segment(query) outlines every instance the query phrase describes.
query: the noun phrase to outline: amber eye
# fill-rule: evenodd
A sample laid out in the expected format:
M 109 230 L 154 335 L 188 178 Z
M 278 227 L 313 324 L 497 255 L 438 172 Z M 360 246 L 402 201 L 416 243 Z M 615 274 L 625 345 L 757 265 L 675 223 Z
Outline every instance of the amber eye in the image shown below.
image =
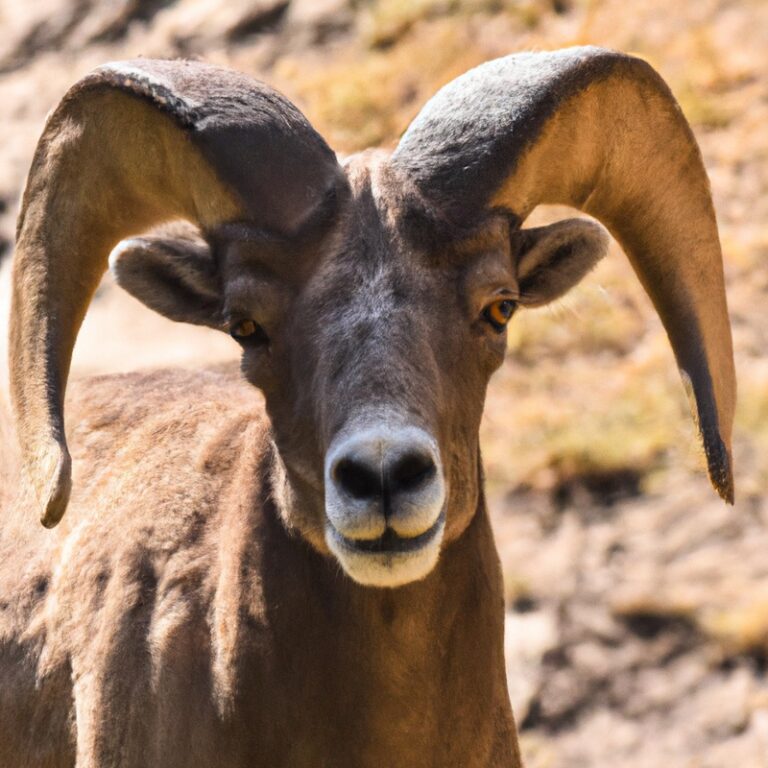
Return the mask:
M 237 341 L 241 343 L 265 343 L 269 340 L 262 328 L 253 319 L 244 319 L 233 324 L 230 328 L 230 335 Z
M 503 331 L 514 312 L 516 307 L 516 301 L 509 299 L 502 299 L 494 302 L 487 306 L 483 311 L 483 318 L 499 333 Z

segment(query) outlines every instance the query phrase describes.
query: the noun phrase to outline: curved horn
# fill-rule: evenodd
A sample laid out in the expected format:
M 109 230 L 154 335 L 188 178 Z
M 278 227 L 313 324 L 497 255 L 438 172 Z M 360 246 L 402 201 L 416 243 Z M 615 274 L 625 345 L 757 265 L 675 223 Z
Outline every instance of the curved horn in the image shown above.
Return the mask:
M 725 500 L 732 503 L 734 495 L 730 445 L 736 390 L 731 336 L 724 286 L 722 255 L 707 176 L 695 138 L 672 94 L 659 75 L 644 61 L 609 50 L 587 47 L 554 52 L 514 55 L 486 63 L 448 84 L 425 107 L 406 132 L 392 157 L 392 164 L 412 178 L 420 194 L 438 208 L 447 219 L 467 223 L 487 208 L 503 208 L 523 220 L 539 203 L 567 204 L 583 210 L 603 222 L 622 246 L 663 321 L 684 379 L 690 380 L 712 484 Z
M 88 305 L 107 264 L 108 254 L 117 242 L 170 219 L 187 218 L 207 233 L 223 222 L 238 221 L 288 235 L 297 230 L 338 183 L 340 170 L 333 152 L 292 104 L 270 88 L 243 75 L 196 62 L 139 60 L 105 65 L 75 84 L 49 118 L 37 147 L 22 202 L 14 264 L 10 356 L 11 386 L 25 471 L 37 494 L 44 526 L 55 526 L 66 509 L 71 486 L 71 465 L 64 432 L 63 402 L 73 346 Z

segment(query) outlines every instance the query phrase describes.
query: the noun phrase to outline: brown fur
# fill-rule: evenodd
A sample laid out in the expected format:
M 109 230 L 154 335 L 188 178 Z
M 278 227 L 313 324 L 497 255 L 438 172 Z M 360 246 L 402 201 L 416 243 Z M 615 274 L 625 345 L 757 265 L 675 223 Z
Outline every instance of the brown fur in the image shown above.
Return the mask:
M 16 436 L 12 427 L 12 423 L 2 391 L 0 391 L 0 510 L 8 509 L 19 468 L 18 458 L 16 448 Z
M 465 536 L 450 546 L 436 569 L 426 580 L 394 591 L 359 587 L 340 573 L 336 564 L 284 529 L 269 498 L 271 453 L 260 397 L 231 370 L 195 374 L 168 372 L 94 379 L 76 387 L 70 402 L 75 465 L 90 468 L 78 478 L 70 512 L 54 533 L 45 532 L 25 513 L 3 528 L 0 546 L 0 655 L 0 767 L 5 768 L 72 768 L 89 766 L 238 766 L 481 767 L 519 765 L 504 677 L 501 574 L 482 501 Z
M 519 768 L 520 760 L 504 677 L 502 583 L 483 497 L 478 433 L 487 382 L 504 357 L 506 336 L 488 308 L 543 304 L 567 290 L 605 253 L 606 237 L 597 225 L 574 221 L 521 232 L 520 221 L 539 200 L 578 204 L 615 229 L 667 326 L 680 364 L 693 380 L 713 480 L 724 498 L 732 499 L 729 441 L 735 385 L 716 225 L 700 155 L 669 91 L 646 64 L 596 48 L 494 61 L 448 86 L 417 119 L 394 154 L 364 153 L 339 166 L 329 148 L 290 103 L 263 84 L 197 63 L 144 61 L 112 65 L 76 84 L 51 117 L 36 154 L 22 207 L 14 273 L 10 380 L 28 484 L 17 484 L 0 536 L 0 768 L 286 767 Z M 69 409 L 69 454 L 62 403 L 74 339 L 111 248 L 121 239 L 178 216 L 197 224 L 204 241 L 138 237 L 123 244 L 111 257 L 118 282 L 151 307 L 176 320 L 206 324 L 243 338 L 242 372 L 264 399 L 231 372 L 160 373 L 93 380 L 76 388 Z M 71 510 L 54 534 L 34 529 L 32 509 L 51 527 L 61 520 L 72 488 Z M 657 190 L 666 168 L 671 181 Z

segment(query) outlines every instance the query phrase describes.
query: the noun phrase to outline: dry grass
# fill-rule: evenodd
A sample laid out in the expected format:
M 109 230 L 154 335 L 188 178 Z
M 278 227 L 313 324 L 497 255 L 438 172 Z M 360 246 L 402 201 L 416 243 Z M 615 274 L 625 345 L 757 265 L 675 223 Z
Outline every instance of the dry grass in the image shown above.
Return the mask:
M 717 643 L 725 657 L 742 656 L 750 656 L 768 660 L 768 594 L 754 596 L 746 605 L 714 612 L 705 619 L 704 626 L 707 632 Z
M 303 55 L 294 55 L 280 59 L 274 72 L 289 92 L 296 96 L 317 126 L 338 150 L 348 152 L 394 143 L 423 104 L 440 87 L 468 69 L 486 60 L 512 52 L 510 38 L 520 39 L 525 47 L 544 47 L 544 39 L 535 32 L 553 5 L 547 0 L 522 0 L 516 3 L 497 0 L 379 0 L 363 7 L 357 21 L 357 33 L 353 41 L 335 55 L 309 60 Z
M 765 366 L 761 366 L 762 372 L 750 370 L 741 377 L 739 400 L 735 427 L 737 439 L 744 451 L 750 453 L 744 459 L 753 465 L 753 470 L 743 481 L 743 492 L 764 495 L 768 486 L 768 371 Z
M 557 612 L 563 634 L 602 632 L 614 622 L 639 614 L 688 623 L 699 642 L 713 650 L 712 666 L 722 657 L 751 665 L 768 654 L 768 602 L 765 540 L 768 527 L 768 135 L 768 4 L 763 0 L 638 0 L 630 5 L 624 0 L 350 0 L 352 28 L 314 44 L 298 44 L 277 34 L 252 34 L 234 42 L 216 36 L 221 23 L 221 0 L 187 0 L 167 5 L 151 27 L 133 24 L 124 40 L 40 56 L 10 77 L 0 75 L 0 94 L 7 106 L 0 136 L 6 163 L 0 194 L 10 205 L 0 216 L 0 238 L 12 238 L 14 203 L 45 115 L 69 83 L 100 62 L 139 55 L 179 55 L 176 38 L 189 24 L 182 9 L 195 6 L 195 24 L 209 36 L 201 54 L 211 61 L 253 71 L 294 98 L 335 149 L 346 153 L 372 146 L 393 146 L 419 108 L 443 84 L 481 61 L 521 50 L 594 43 L 636 53 L 651 62 L 670 84 L 699 139 L 712 183 L 724 249 L 739 381 L 735 436 L 738 505 L 727 510 L 712 496 L 673 357 L 660 323 L 618 246 L 579 287 L 554 307 L 519 314 L 510 330 L 508 359 L 491 384 L 481 437 L 509 607 L 529 602 L 544 613 L 556 606 L 575 606 L 572 620 Z M 529 768 L 558 768 L 564 765 L 628 765 L 765 766 L 765 747 L 755 761 L 730 743 L 720 720 L 728 701 L 713 694 L 714 721 L 695 726 L 711 686 L 728 681 L 718 668 L 694 686 L 671 680 L 677 660 L 659 673 L 659 688 L 678 686 L 679 698 L 665 702 L 655 720 L 651 694 L 647 721 L 642 713 L 631 716 L 638 740 L 629 757 L 617 759 L 609 738 L 622 729 L 574 721 L 560 734 L 525 731 L 521 741 Z M 196 366 L 237 354 L 229 339 L 170 324 L 108 288 L 90 310 L 74 356 L 75 374 L 166 364 Z M 638 496 L 594 513 L 571 506 L 551 515 L 547 508 L 559 489 L 624 471 L 638 478 Z M 590 679 L 606 687 L 625 666 L 642 674 L 637 691 L 654 690 L 643 670 L 647 647 L 630 656 L 632 644 L 600 645 L 600 656 L 625 659 Z M 699 757 L 705 740 L 724 743 L 730 753 L 712 751 L 709 763 Z M 534 213 L 531 225 L 574 214 L 562 209 Z M 768 709 L 766 697 L 750 699 L 747 710 Z M 584 670 L 574 661 L 566 676 L 576 681 Z M 586 747 L 604 750 L 603 758 L 584 756 Z M 753 738 L 747 723 L 733 738 Z M 671 733 L 675 740 L 662 747 L 659 738 Z M 612 707 L 595 704 L 595 718 Z M 572 752 L 564 745 L 572 726 Z M 567 688 L 555 690 L 558 701 L 568 694 Z
M 469 31 L 442 18 L 430 23 L 429 45 L 418 35 L 411 35 L 386 51 L 368 49 L 364 46 L 356 46 L 339 57 L 330 65 L 310 74 L 305 74 L 300 60 L 290 58 L 282 60 L 276 68 L 277 76 L 290 84 L 290 88 L 300 99 L 315 123 L 336 149 L 350 153 L 370 147 L 392 144 L 405 129 L 420 107 L 437 89 L 462 72 L 486 59 L 483 50 L 475 44 Z

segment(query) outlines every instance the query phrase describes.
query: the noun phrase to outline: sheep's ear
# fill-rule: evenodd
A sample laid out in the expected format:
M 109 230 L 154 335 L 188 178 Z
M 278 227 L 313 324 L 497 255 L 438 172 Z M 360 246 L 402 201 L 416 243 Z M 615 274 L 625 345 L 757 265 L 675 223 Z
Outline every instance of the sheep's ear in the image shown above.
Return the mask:
M 204 241 L 184 238 L 142 237 L 123 240 L 110 254 L 109 262 L 111 271 L 120 286 L 148 307 L 171 320 L 217 328 L 221 328 L 221 290 L 215 262 L 208 245 Z
M 517 272 L 520 295 L 519 303 L 523 306 L 541 306 L 561 297 L 584 277 L 607 252 L 609 237 L 605 229 L 597 223 L 581 219 L 569 219 L 546 226 L 521 230 L 516 233 L 518 239 L 517 258 Z

